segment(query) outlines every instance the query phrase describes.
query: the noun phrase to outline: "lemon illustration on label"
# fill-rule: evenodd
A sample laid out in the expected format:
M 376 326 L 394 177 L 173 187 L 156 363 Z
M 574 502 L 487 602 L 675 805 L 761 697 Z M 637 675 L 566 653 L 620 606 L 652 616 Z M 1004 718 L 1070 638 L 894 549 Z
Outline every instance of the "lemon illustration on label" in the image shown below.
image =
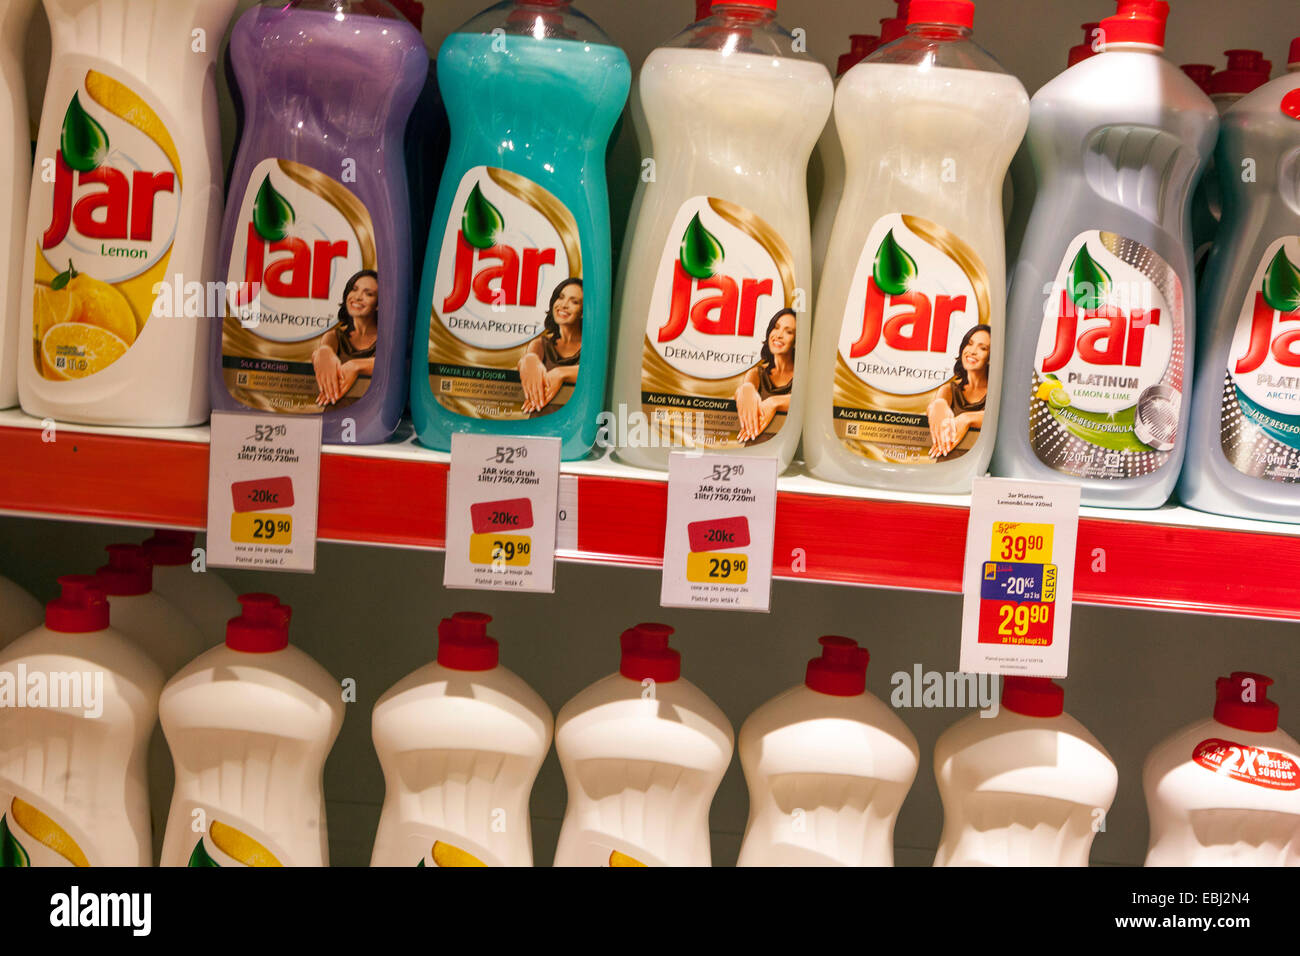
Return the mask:
M 77 867 L 89 867 L 90 865 L 83 851 L 74 839 L 55 821 L 35 807 L 15 796 L 10 806 L 14 823 L 37 842 L 45 846 Z
M 248 835 L 233 827 L 213 819 L 207 834 L 215 847 L 239 863 L 252 867 L 279 867 L 283 865 L 270 850 Z
M 615 850 L 610 853 L 609 862 L 609 867 L 646 867 L 646 864 L 626 854 Z
M 486 864 L 471 854 L 453 845 L 436 840 L 432 847 L 431 854 L 435 864 L 439 867 L 485 867 Z M 422 860 L 420 865 L 424 865 Z
M 1041 384 L 1036 392 L 1035 397 L 1046 402 L 1054 408 L 1063 408 L 1069 406 L 1072 401 L 1070 396 L 1064 386 L 1057 379 L 1050 378 Z

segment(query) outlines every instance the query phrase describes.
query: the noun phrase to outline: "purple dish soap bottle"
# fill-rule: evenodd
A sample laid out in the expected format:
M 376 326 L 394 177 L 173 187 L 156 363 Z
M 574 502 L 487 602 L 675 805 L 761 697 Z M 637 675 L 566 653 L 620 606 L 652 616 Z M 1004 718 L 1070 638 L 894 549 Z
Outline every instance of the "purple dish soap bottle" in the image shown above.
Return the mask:
M 247 120 L 235 155 L 223 225 L 219 277 L 225 284 L 220 323 L 214 323 L 211 392 L 214 409 L 322 416 L 325 443 L 379 443 L 389 438 L 398 424 L 406 399 L 412 264 L 409 197 L 402 142 L 410 114 L 427 76 L 428 56 L 419 32 L 385 0 L 266 0 L 240 17 L 231 33 L 230 52 Z

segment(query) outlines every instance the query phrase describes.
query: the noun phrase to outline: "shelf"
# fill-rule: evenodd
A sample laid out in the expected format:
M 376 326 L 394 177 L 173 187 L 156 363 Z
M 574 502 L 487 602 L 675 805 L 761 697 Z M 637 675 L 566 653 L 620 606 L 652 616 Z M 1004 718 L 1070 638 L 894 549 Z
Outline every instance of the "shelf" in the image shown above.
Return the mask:
M 1079 523 L 1075 600 L 1081 603 L 1300 621 L 1300 593 L 1292 571 L 1300 565 L 1300 526 L 1226 518 L 1170 506 L 1145 512 L 1084 508 Z M 0 413 L 0 513 L 117 524 L 202 530 L 206 521 L 207 427 L 158 430 L 58 425 L 55 442 L 45 442 L 41 422 L 13 409 Z M 969 500 L 966 496 L 911 495 L 829 485 L 795 470 L 779 479 L 774 570 L 781 579 L 959 594 Z M 322 457 L 319 532 L 322 541 L 440 550 L 445 544 L 445 503 L 449 456 L 420 447 L 406 432 L 383 446 L 327 446 Z M 562 471 L 576 483 L 578 514 L 576 542 L 558 553 L 563 560 L 647 567 L 661 565 L 667 493 L 666 475 L 624 466 L 607 457 L 566 464 Z

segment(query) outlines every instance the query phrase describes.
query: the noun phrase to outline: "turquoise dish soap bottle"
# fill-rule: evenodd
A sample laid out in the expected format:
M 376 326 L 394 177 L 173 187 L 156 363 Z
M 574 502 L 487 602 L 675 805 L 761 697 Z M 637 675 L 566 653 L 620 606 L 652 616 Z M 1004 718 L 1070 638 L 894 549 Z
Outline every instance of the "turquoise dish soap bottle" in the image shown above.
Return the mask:
M 561 438 L 564 460 L 585 457 L 594 442 L 604 394 L 610 333 L 611 261 L 605 151 L 630 89 L 631 71 L 626 55 L 589 19 L 565 0 L 505 0 L 475 17 L 448 37 L 438 53 L 438 80 L 451 123 L 451 144 L 433 215 L 416 314 L 411 395 L 412 415 L 420 442 L 436 450 L 449 451 L 452 434 L 459 431 Z M 427 348 L 427 369 L 418 359 Z

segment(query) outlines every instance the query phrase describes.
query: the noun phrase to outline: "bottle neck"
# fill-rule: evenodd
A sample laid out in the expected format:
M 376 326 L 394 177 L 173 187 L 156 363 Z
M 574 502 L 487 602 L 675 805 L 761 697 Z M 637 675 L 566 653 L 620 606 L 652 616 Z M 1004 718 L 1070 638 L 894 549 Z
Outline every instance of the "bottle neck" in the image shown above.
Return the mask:
M 907 29 L 907 35 L 914 36 L 927 40 L 951 41 L 960 40 L 969 40 L 973 35 L 973 29 L 950 24 L 930 23 L 917 22 L 909 25 Z
M 1106 41 L 1102 52 L 1126 52 L 1145 53 L 1155 55 L 1163 55 L 1164 47 L 1152 44 L 1136 42 L 1118 41 Z
M 746 25 L 756 25 L 775 21 L 775 11 L 762 7 L 741 3 L 724 3 L 715 5 L 710 10 L 710 17 L 724 17 L 731 21 L 742 23 Z

